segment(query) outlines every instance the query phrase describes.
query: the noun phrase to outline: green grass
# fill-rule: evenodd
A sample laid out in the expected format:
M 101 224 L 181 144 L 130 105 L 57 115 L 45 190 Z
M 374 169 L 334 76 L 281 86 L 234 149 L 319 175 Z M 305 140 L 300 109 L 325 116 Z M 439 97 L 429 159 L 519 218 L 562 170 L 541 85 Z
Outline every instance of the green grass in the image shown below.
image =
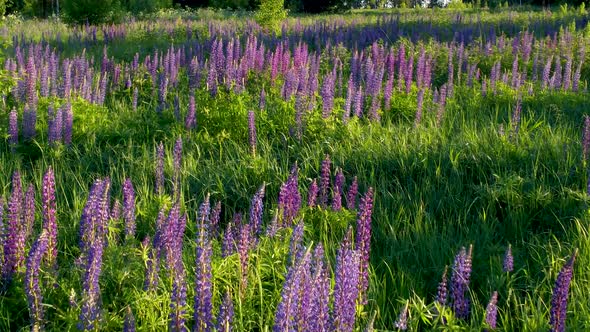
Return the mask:
M 499 294 L 499 327 L 507 331 L 539 331 L 548 329 L 551 294 L 558 271 L 575 248 L 579 249 L 568 305 L 568 330 L 576 331 L 590 330 L 590 311 L 587 287 L 590 277 L 590 251 L 587 167 L 582 160 L 581 143 L 583 118 L 590 100 L 588 93 L 542 92 L 523 96 L 522 121 L 518 135 L 511 135 L 511 118 L 516 99 L 515 92 L 501 86 L 497 96 L 481 96 L 479 87 L 457 86 L 439 128 L 434 111 L 425 110 L 421 124 L 414 129 L 415 90 L 410 96 L 394 95 L 392 109 L 383 111 L 381 124 L 356 119 L 343 126 L 338 108 L 332 118 L 323 121 L 317 110 L 307 115 L 303 137 L 299 140 L 289 135 L 294 116 L 294 103 L 280 99 L 280 87 L 267 87 L 267 109 L 262 111 L 257 108 L 259 87 L 249 86 L 249 93 L 237 95 L 223 91 L 214 99 L 205 91 L 197 91 L 197 130 L 188 131 L 175 121 L 170 109 L 158 117 L 149 87 L 143 90 L 137 113 L 131 110 L 130 93 L 108 99 L 105 108 L 74 100 L 74 144 L 70 147 L 47 145 L 47 124 L 40 120 L 38 141 L 20 144 L 12 154 L 6 140 L 0 140 L 0 193 L 8 200 L 11 174 L 16 170 L 39 190 L 43 173 L 50 165 L 56 172 L 59 237 L 58 276 L 42 272 L 47 329 L 54 331 L 75 330 L 80 308 L 69 306 L 70 295 L 80 298 L 83 271 L 74 264 L 78 254 L 78 225 L 90 186 L 96 178 L 108 176 L 112 181 L 112 197 L 120 199 L 123 180 L 131 177 L 137 193 L 138 235 L 135 241 L 121 244 L 117 241 L 123 225 L 112 223 L 100 282 L 104 312 L 102 330 L 121 330 L 127 305 L 131 306 L 140 327 L 147 332 L 167 328 L 171 281 L 165 269 L 157 293 L 142 291 L 146 254 L 139 245 L 140 240 L 153 233 L 159 209 L 172 204 L 172 197 L 154 195 L 154 152 L 159 141 L 166 145 L 166 178 L 172 179 L 172 146 L 179 135 L 183 138 L 181 205 L 190 217 L 185 238 L 184 259 L 188 280 L 188 317 L 192 317 L 196 212 L 207 193 L 223 203 L 222 224 L 230 220 L 234 212 L 248 212 L 251 197 L 263 183 L 267 184 L 264 221 L 270 223 L 280 186 L 296 161 L 300 167 L 299 180 L 303 198 L 312 179 L 319 177 L 322 158 L 329 153 L 334 165 L 343 169 L 348 183 L 357 175 L 362 193 L 372 186 L 376 195 L 373 216 L 369 303 L 360 309 L 357 326 L 360 331 L 373 317 L 375 329 L 392 330 L 401 308 L 409 301 L 411 330 L 480 330 L 489 297 L 495 289 Z M 270 331 L 285 276 L 290 230 L 282 230 L 275 239 L 264 238 L 251 255 L 248 288 L 243 298 L 235 297 L 235 331 Z M 462 246 L 474 248 L 473 269 L 470 291 L 473 307 L 471 319 L 461 322 L 445 311 L 447 325 L 440 324 L 432 304 L 442 272 Z M 337 212 L 303 208 L 306 242 L 323 243 L 333 268 L 336 249 L 349 224 L 354 226 L 356 215 L 353 211 Z M 29 323 L 26 300 L 19 276 L 0 298 L 0 331 L 26 330 Z M 219 243 L 215 240 L 213 264 L 214 303 L 217 308 L 226 289 L 238 295 L 239 261 L 237 254 L 222 260 Z M 252 156 L 248 145 L 247 110 L 256 110 L 258 138 L 256 156 Z M 502 259 L 508 243 L 512 245 L 515 261 L 514 273 L 502 273 Z M 116 58 L 130 60 L 133 38 L 129 44 L 114 45 Z M 189 97 L 185 81 L 178 90 L 184 115 Z M 143 36 L 144 49 L 169 43 Z M 50 100 L 40 99 L 39 115 L 45 113 Z M 40 230 L 41 210 L 38 194 L 36 230 Z M 444 83 L 445 68 L 437 68 L 437 79 Z M 6 109 L 0 116 L 0 123 L 9 123 Z M 505 14 L 501 12 L 484 15 L 491 20 Z M 418 11 L 416 15 L 430 15 L 431 11 Z M 6 126 L 1 126 L 0 134 L 6 137 Z M 167 181 L 167 191 L 171 193 L 172 183 Z M 528 13 L 518 12 L 519 19 Z

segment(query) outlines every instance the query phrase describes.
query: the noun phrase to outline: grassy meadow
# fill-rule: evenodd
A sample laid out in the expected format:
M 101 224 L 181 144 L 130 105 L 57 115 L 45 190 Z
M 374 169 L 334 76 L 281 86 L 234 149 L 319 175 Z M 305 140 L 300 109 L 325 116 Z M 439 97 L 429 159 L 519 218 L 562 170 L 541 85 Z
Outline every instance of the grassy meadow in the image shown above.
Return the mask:
M 585 9 L 555 9 L 441 10 L 427 9 L 353 12 L 349 14 L 289 17 L 278 32 L 265 31 L 247 16 L 210 11 L 172 11 L 107 26 L 68 26 L 60 22 L 6 18 L 0 31 L 4 43 L 0 87 L 0 193 L 2 197 L 0 330 L 193 331 L 371 331 L 496 331 L 564 331 L 590 331 L 590 222 L 588 173 L 590 144 L 589 95 L 590 64 L 586 50 L 590 35 Z M 492 324 L 486 311 L 493 293 L 497 291 L 497 320 Z M 54 173 L 55 212 L 50 207 L 48 169 Z M 448 294 L 441 302 L 439 282 L 447 268 Z M 556 284 L 560 270 L 569 268 L 572 280 Z M 566 305 L 553 297 L 558 287 L 565 287 Z M 506 270 L 504 259 L 510 245 L 514 268 Z M 146 275 L 159 264 L 152 276 L 158 283 L 146 288 Z M 57 243 L 51 241 L 51 215 L 55 217 Z M 232 300 L 233 316 L 227 315 L 224 297 Z M 348 200 L 356 176 L 359 194 Z M 58 253 L 53 261 L 47 253 L 53 242 Z M 129 178 L 134 194 L 123 186 Z M 313 186 L 320 186 L 316 205 Z M 321 243 L 323 256 L 314 251 Z

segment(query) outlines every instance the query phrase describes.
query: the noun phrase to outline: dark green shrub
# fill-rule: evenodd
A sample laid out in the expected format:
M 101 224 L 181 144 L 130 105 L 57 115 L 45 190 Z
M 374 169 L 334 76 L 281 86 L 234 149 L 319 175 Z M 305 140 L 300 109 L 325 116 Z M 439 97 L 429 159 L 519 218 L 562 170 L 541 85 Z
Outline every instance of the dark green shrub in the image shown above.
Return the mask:
M 110 21 L 113 19 L 120 9 L 118 0 L 67 0 L 63 2 L 64 14 L 69 21 L 77 23 L 102 23 Z

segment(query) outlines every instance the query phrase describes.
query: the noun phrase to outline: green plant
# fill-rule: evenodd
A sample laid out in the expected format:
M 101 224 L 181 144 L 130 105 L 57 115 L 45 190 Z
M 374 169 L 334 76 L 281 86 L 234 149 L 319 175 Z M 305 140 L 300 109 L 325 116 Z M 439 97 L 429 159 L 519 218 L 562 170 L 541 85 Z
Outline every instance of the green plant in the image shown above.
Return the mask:
M 274 31 L 278 31 L 283 20 L 287 17 L 287 13 L 284 7 L 284 0 L 261 0 L 260 6 L 256 14 L 256 21 L 263 27 L 269 30 Z
M 119 2 L 116 0 L 68 0 L 64 2 L 64 11 L 67 19 L 72 22 L 77 23 L 103 23 L 112 20 L 119 8 Z

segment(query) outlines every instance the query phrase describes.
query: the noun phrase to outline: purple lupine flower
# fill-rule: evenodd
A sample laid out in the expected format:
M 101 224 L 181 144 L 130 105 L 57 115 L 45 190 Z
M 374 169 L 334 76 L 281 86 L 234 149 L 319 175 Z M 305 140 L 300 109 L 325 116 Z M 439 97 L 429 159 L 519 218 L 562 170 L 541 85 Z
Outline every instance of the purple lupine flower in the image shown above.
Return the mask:
M 139 88 L 135 87 L 133 92 L 132 99 L 132 109 L 133 111 L 137 111 L 138 95 L 138 89 Z
M 521 100 L 520 96 L 517 100 L 512 116 L 512 130 L 513 128 L 512 134 L 514 135 L 518 135 L 521 119 L 521 113 L 522 107 Z
M 452 308 L 457 318 L 464 319 L 468 318 L 470 311 L 470 301 L 466 294 L 468 291 L 471 272 L 471 266 L 472 244 L 467 252 L 464 246 L 457 255 L 454 262 L 451 279 L 451 294 Z
M 188 110 L 185 121 L 185 125 L 186 129 L 192 129 L 196 128 L 196 109 L 195 102 L 194 89 L 189 96 L 189 101 Z
M 280 189 L 279 196 L 278 206 L 279 210 L 283 212 L 283 220 L 282 220 L 285 225 L 291 225 L 293 221 L 297 215 L 301 207 L 301 196 L 299 192 L 298 185 L 298 167 L 296 162 L 292 169 L 289 177 L 283 184 Z
M 55 108 L 50 106 L 48 109 L 48 142 L 51 144 L 55 144 L 60 141 L 61 141 L 62 137 L 63 124 L 62 122 L 63 118 L 63 114 L 61 108 Z
M 216 330 L 219 332 L 232 332 L 232 327 L 234 312 L 233 302 L 229 290 L 227 290 L 224 297 L 219 309 L 219 313 L 217 319 Z
M 349 188 L 346 198 L 347 204 L 347 209 L 352 210 L 356 209 L 356 202 L 358 191 L 358 187 L 357 176 L 355 176 L 351 185 Z
M 403 331 L 407 330 L 408 326 L 408 324 L 409 302 L 406 302 L 395 323 L 395 327 L 399 330 Z
M 135 332 L 136 330 L 136 321 L 130 306 L 127 306 L 125 318 L 123 328 L 123 332 Z
M 159 74 L 158 79 L 158 104 L 159 102 L 157 109 L 158 113 L 160 113 L 167 107 L 166 102 L 167 94 L 167 90 L 169 82 L 169 77 L 163 72 Z
M 354 108 L 354 114 L 359 118 L 361 118 L 363 113 L 363 91 L 362 86 L 359 86 L 356 92 L 354 103 L 355 107 Z
M 543 69 L 542 76 L 541 88 L 544 89 L 549 86 L 549 81 L 551 68 L 553 61 L 553 56 L 551 55 L 547 60 L 547 61 Z
M 250 246 L 251 229 L 250 224 L 245 223 L 241 226 L 240 231 L 238 245 L 238 252 L 240 260 L 240 270 L 241 274 L 240 285 L 240 291 L 241 296 L 244 296 L 248 281 L 248 269 L 249 253 L 248 253 Z
M 497 321 L 497 300 L 498 294 L 495 290 L 486 308 L 485 321 L 488 326 L 492 329 L 496 329 Z
M 31 327 L 31 331 L 39 331 L 43 330 L 43 314 L 44 312 L 42 303 L 43 301 L 42 291 L 39 285 L 39 276 L 41 261 L 46 252 L 48 245 L 48 233 L 44 230 L 39 237 L 34 243 L 30 250 L 29 254 L 26 261 L 26 269 L 24 281 L 24 286 L 28 304 Z
M 304 224 L 301 220 L 293 229 L 290 241 L 289 260 L 289 265 L 293 265 L 295 263 L 302 252 L 303 246 L 302 244 L 304 235 Z
M 174 268 L 172 293 L 171 295 L 170 312 L 169 316 L 170 320 L 169 325 L 169 330 L 175 332 L 184 332 L 188 331 L 186 324 L 186 320 L 187 292 L 187 288 L 184 269 L 182 265 L 182 261 L 179 259 L 173 264 L 177 267 Z
M 173 152 L 174 172 L 174 193 L 176 198 L 180 197 L 181 170 L 182 162 L 182 156 L 183 140 L 179 136 L 175 143 Z
M 36 129 L 37 113 L 36 109 L 31 106 L 27 104 L 24 106 L 23 119 L 23 137 L 27 140 L 34 138 L 36 134 Z
M 287 331 L 304 330 L 305 326 L 298 326 L 302 317 L 298 317 L 299 312 L 298 311 L 300 305 L 301 305 L 303 293 L 302 289 L 305 283 L 305 276 L 309 273 L 310 257 L 309 251 L 308 250 L 304 256 L 289 268 L 281 294 L 281 300 L 277 307 L 275 318 L 275 323 L 272 330 L 276 332 L 283 331 Z
M 512 272 L 514 267 L 513 268 L 514 261 L 512 253 L 511 245 L 509 244 L 507 248 L 503 262 L 503 271 L 506 272 Z
M 350 228 L 337 253 L 335 274 L 334 299 L 331 320 L 332 329 L 336 331 L 350 332 L 353 331 L 356 315 L 356 301 L 359 294 L 358 290 L 360 263 L 358 251 L 351 249 L 350 238 L 353 230 Z
M 155 188 L 156 194 L 160 195 L 164 194 L 164 147 L 161 141 L 156 148 L 156 159 L 155 182 Z
M 124 183 L 122 191 L 123 193 L 123 218 L 125 222 L 125 238 L 133 238 L 135 235 L 136 226 L 135 207 L 135 191 L 132 183 L 130 178 L 127 178 Z
M 62 123 L 63 121 L 63 142 L 65 145 L 69 145 L 72 143 L 73 121 L 73 112 L 71 104 L 68 101 L 63 107 L 62 114 L 63 118 Z
M 10 200 L 8 204 L 8 228 L 5 236 L 4 251 L 4 261 L 2 274 L 4 280 L 10 280 L 15 272 L 20 268 L 24 260 L 25 248 L 25 238 L 22 225 L 22 216 L 23 198 L 21 178 L 19 172 L 15 171 L 12 177 L 12 184 L 13 188 Z
M 224 258 L 229 256 L 235 253 L 236 245 L 234 237 L 234 231 L 233 231 L 231 222 L 228 222 L 224 235 L 222 245 L 222 257 Z
M 101 314 L 101 305 L 99 279 L 102 269 L 102 259 L 104 243 L 101 236 L 97 236 L 88 243 L 89 250 L 88 259 L 86 265 L 86 270 L 83 282 L 82 308 L 79 318 L 78 328 L 85 331 L 100 330 L 99 326 Z
M 416 128 L 419 124 L 420 124 L 422 116 L 423 103 L 424 95 L 424 89 L 420 89 L 418 92 L 417 99 L 417 109 L 415 117 L 415 122 L 414 124 Z
M 448 266 L 445 266 L 445 268 L 442 276 L 441 281 L 438 285 L 437 289 L 437 293 L 436 302 L 443 306 L 447 305 L 447 299 L 448 295 L 447 288 L 447 276 Z
M 35 62 L 32 53 L 30 53 L 28 59 L 26 66 L 27 77 L 26 78 L 26 87 L 27 103 L 33 107 L 36 107 L 37 103 L 37 97 L 36 84 L 37 78 L 36 74 L 37 72 L 35 66 Z
M 215 205 L 211 212 L 210 221 L 210 225 L 209 229 L 211 236 L 211 238 L 215 238 L 218 235 L 219 231 L 218 229 L 220 220 L 221 212 L 221 201 L 218 201 Z
M 371 223 L 373 203 L 373 189 L 369 188 L 366 194 L 361 200 L 357 217 L 357 226 L 356 249 L 360 255 L 360 265 L 359 286 L 359 290 L 362 301 L 365 305 L 367 300 L 366 293 L 368 288 L 369 276 L 368 270 L 369 266 L 370 243 L 371 237 Z
M 10 112 L 9 117 L 9 126 L 8 130 L 9 136 L 9 143 L 12 147 L 12 148 L 14 152 L 15 147 L 18 143 L 18 115 L 16 109 L 14 109 Z
M 255 156 L 256 154 L 256 145 L 257 139 L 256 130 L 255 119 L 255 115 L 254 111 L 250 110 L 248 113 L 248 124 L 249 142 L 252 155 Z
M 43 219 L 42 226 L 43 230 L 47 231 L 48 237 L 48 247 L 46 256 L 46 260 L 50 266 L 55 267 L 57 256 L 57 233 L 56 210 L 55 187 L 55 181 L 53 169 L 50 167 L 43 176 L 42 185 L 42 213 Z
M 551 332 L 564 332 L 566 328 L 567 298 L 569 292 L 569 288 L 573 275 L 573 271 L 575 259 L 577 255 L 578 250 L 576 249 L 570 258 L 562 268 L 557 277 L 552 297 L 551 304 L 550 318 Z
M 208 214 L 209 204 L 209 195 L 201 206 L 199 216 L 200 221 L 198 225 L 197 232 L 196 263 L 196 272 L 195 277 L 196 283 L 195 287 L 194 308 L 194 317 L 195 323 L 193 329 L 196 332 L 204 332 L 213 330 L 212 305 L 212 282 L 211 265 L 212 245 L 209 238 L 207 217 L 201 215 Z
M 111 209 L 110 218 L 112 220 L 118 220 L 121 218 L 122 212 L 122 206 L 119 200 L 117 199 L 116 198 Z
M 336 172 L 336 176 L 334 185 L 333 194 L 332 205 L 332 209 L 335 211 L 340 211 L 342 207 L 342 191 L 345 179 L 344 176 L 343 172 L 341 168 L 339 168 Z
M 586 162 L 588 158 L 588 155 L 590 151 L 590 116 L 586 115 L 584 117 L 584 128 L 582 140 L 583 156 L 583 161 Z
M 310 186 L 308 190 L 308 205 L 311 209 L 312 208 L 316 206 L 316 202 L 319 190 L 319 188 L 317 184 L 317 179 L 314 179 Z
M 6 242 L 5 235 L 5 231 L 3 219 L 4 219 L 4 200 L 1 196 L 0 199 L 0 281 L 2 278 L 2 276 L 4 268 L 5 256 L 4 258 L 5 242 Z
M 329 313 L 330 291 L 330 278 L 328 268 L 324 261 L 324 250 L 322 245 L 318 244 L 314 251 L 314 257 L 312 269 L 313 273 L 311 277 L 311 282 L 312 288 L 310 292 L 311 302 L 306 319 L 308 322 L 309 331 L 325 331 L 329 330 Z
M 329 155 L 326 155 L 325 159 L 322 161 L 321 168 L 320 188 L 319 195 L 319 205 L 324 208 L 326 207 L 328 199 L 328 193 L 330 186 L 330 167 L 331 163 Z
M 347 123 L 350 116 L 351 109 L 352 107 L 352 103 L 354 92 L 354 85 L 353 80 L 351 75 L 348 82 L 347 89 L 347 94 L 345 102 L 344 109 L 343 117 L 342 119 L 343 123 Z
M 263 201 L 265 193 L 265 185 L 263 184 L 253 197 L 251 202 L 250 213 L 250 221 L 252 229 L 253 234 L 259 235 L 262 231 L 262 225 L 263 211 L 264 205 Z
M 273 216 L 269 225 L 266 230 L 266 235 L 271 238 L 275 236 L 279 228 L 278 222 L 279 214 L 279 210 L 277 209 L 273 215 Z

